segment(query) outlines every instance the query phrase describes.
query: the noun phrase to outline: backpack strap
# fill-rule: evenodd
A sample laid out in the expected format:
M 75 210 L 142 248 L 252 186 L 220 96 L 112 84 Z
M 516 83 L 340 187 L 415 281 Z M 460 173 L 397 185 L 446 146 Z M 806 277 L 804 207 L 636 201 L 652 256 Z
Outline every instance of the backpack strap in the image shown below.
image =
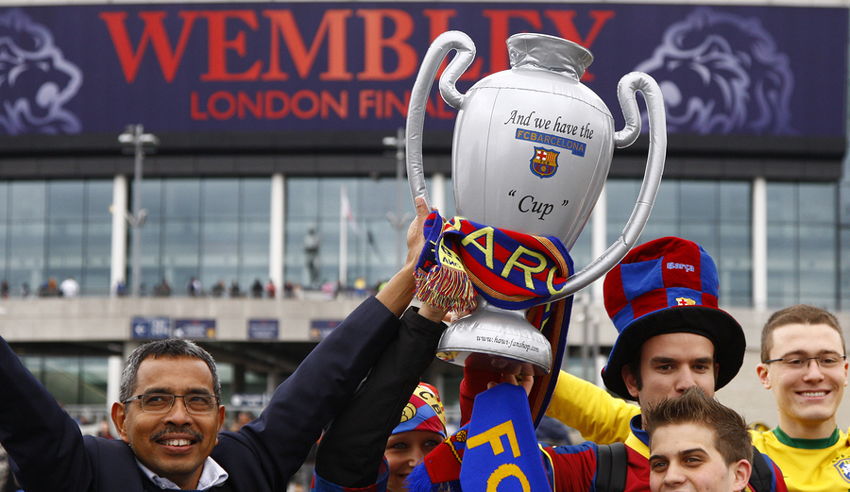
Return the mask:
M 628 468 L 627 455 L 625 444 L 621 442 L 618 442 L 607 445 L 598 445 L 597 454 L 596 487 L 596 492 L 621 492 L 625 491 L 627 468 Z
M 758 449 L 753 446 L 752 472 L 749 481 L 750 488 L 758 492 L 771 492 L 774 476 L 773 478 L 772 468 L 763 455 Z

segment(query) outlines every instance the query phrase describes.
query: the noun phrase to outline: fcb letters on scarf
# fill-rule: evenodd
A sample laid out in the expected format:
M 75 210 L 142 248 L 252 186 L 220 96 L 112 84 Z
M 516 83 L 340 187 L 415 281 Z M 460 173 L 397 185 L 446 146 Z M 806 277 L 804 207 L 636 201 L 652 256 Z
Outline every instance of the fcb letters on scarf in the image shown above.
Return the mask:
M 579 81 L 594 58 L 588 50 L 568 40 L 542 34 L 516 34 L 507 40 L 511 69 L 490 75 L 474 84 L 464 95 L 454 85 L 475 57 L 475 45 L 465 33 L 450 31 L 437 36 L 425 56 L 412 91 L 407 120 L 407 165 L 412 195 L 428 198 L 422 160 L 422 135 L 426 102 L 438 70 L 450 51 L 456 52 L 440 78 L 439 91 L 446 103 L 459 110 L 453 138 L 452 163 L 455 202 L 459 216 L 479 224 L 474 241 L 466 238 L 466 245 L 486 252 L 488 228 L 559 239 L 566 248 L 571 248 L 585 225 L 604 185 L 615 148 L 631 145 L 640 135 L 641 122 L 636 95 L 640 91 L 646 99 L 650 141 L 645 176 L 635 207 L 619 238 L 598 258 L 535 303 L 542 304 L 565 298 L 599 278 L 616 265 L 637 241 L 652 208 L 663 171 L 666 149 L 665 113 L 660 88 L 647 74 L 630 72 L 619 81 L 618 96 L 625 117 L 625 129 L 615 132 L 613 116 L 599 97 Z M 552 347 L 557 345 L 525 321 L 525 312 L 494 305 L 482 286 L 475 284 L 479 296 L 476 311 L 452 324 L 441 340 L 438 356 L 462 365 L 471 352 L 533 363 L 541 374 L 552 370 Z M 543 280 L 547 260 L 518 248 L 499 273 L 528 288 Z M 512 350 L 512 345 L 532 346 L 535 350 Z M 444 265 L 455 263 L 448 253 Z M 494 342 L 497 338 L 511 341 L 507 344 Z

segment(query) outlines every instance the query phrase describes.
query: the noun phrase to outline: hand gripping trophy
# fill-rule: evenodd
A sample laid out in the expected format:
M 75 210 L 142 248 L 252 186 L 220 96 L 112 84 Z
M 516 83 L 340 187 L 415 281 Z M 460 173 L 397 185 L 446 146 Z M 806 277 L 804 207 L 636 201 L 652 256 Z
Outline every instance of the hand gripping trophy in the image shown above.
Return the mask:
M 543 309 L 569 297 L 612 269 L 636 242 L 650 214 L 662 176 L 666 150 L 665 115 L 661 90 L 648 74 L 632 72 L 619 81 L 618 95 L 625 119 L 625 129 L 615 132 L 613 117 L 600 98 L 579 81 L 593 59 L 591 52 L 575 43 L 548 35 L 528 33 L 512 35 L 507 41 L 511 68 L 480 80 L 463 95 L 454 85 L 475 57 L 475 45 L 463 32 L 451 31 L 438 36 L 427 51 L 414 85 L 407 117 L 407 166 L 412 195 L 428 197 L 422 163 L 422 135 L 426 102 L 439 66 L 451 50 L 457 52 L 440 78 L 439 89 L 444 100 L 458 111 L 452 150 L 454 196 L 460 221 L 446 228 L 463 235 L 456 242 L 468 251 L 458 255 L 438 245 L 435 249 L 444 267 L 463 268 L 474 284 L 475 311 L 450 325 L 439 344 L 438 357 L 462 365 L 469 356 L 480 357 L 499 367 L 507 361 L 531 363 L 539 376 L 553 370 L 553 348 L 560 362 L 567 332 L 546 336 L 530 311 L 545 304 Z M 642 92 L 648 107 L 650 142 L 645 175 L 636 204 L 620 237 L 599 257 L 578 273 L 560 271 L 553 273 L 550 260 L 525 243 L 512 242 L 520 233 L 552 241 L 535 242 L 550 250 L 558 242 L 570 249 L 581 232 L 600 194 L 610 166 L 614 147 L 628 147 L 639 137 L 641 122 L 635 93 Z M 498 291 L 498 282 L 515 277 L 520 288 L 543 290 L 543 295 L 510 304 Z M 487 271 L 480 273 L 465 263 L 474 255 Z M 475 221 L 477 228 L 467 230 L 467 221 Z M 499 233 L 511 246 L 501 246 Z

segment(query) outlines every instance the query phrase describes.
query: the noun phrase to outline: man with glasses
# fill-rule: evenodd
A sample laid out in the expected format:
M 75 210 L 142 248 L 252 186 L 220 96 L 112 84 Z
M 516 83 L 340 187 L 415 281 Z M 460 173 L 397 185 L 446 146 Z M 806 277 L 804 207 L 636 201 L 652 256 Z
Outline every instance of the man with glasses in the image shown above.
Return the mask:
M 796 305 L 778 311 L 771 316 L 763 328 L 761 343 L 761 363 L 756 369 L 763 386 L 773 393 L 778 408 L 779 424 L 775 429 L 763 432 L 751 432 L 753 441 L 757 448 L 771 457 L 782 469 L 790 490 L 803 491 L 822 491 L 847 490 L 850 486 L 850 445 L 847 434 L 838 429 L 835 417 L 848 381 L 848 364 L 846 360 L 844 338 L 838 321 L 831 313 L 816 307 L 805 305 Z
M 345 407 L 358 386 L 383 353 L 402 334 L 417 332 L 424 338 L 439 337 L 443 325 L 409 310 L 400 321 L 398 317 L 411 301 L 414 288 L 414 266 L 423 245 L 422 226 L 428 211 L 423 199 L 417 202 L 417 217 L 408 229 L 408 256 L 406 264 L 376 297 L 365 300 L 344 322 L 328 335 L 275 391 L 270 403 L 260 416 L 236 432 L 219 432 L 225 415 L 215 363 L 209 354 L 192 342 L 176 339 L 156 341 L 138 347 L 129 357 L 121 380 L 119 401 L 112 404 L 112 417 L 122 440 L 111 440 L 81 435 L 78 426 L 21 363 L 7 343 L 0 337 L 0 443 L 7 449 L 17 468 L 16 472 L 26 492 L 90 491 L 95 492 L 146 492 L 166 490 L 190 490 L 220 492 L 268 492 L 284 490 L 290 477 L 300 466 L 325 425 Z

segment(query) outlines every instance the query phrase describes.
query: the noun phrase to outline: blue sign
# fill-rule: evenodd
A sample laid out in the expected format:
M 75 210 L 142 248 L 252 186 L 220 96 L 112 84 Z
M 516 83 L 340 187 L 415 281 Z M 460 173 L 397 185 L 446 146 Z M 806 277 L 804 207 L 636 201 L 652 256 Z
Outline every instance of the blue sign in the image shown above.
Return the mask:
M 214 339 L 216 336 L 216 321 L 213 319 L 175 319 L 174 322 L 173 336 L 180 338 L 205 339 Z
M 252 394 L 236 393 L 231 396 L 230 406 L 236 408 L 247 408 L 262 409 L 271 401 L 271 395 L 263 394 Z
M 142 317 L 138 316 L 132 318 L 131 325 L 131 339 L 164 339 L 172 336 L 171 320 L 167 317 Z
M 279 335 L 279 321 L 276 319 L 248 319 L 248 339 L 265 340 L 277 340 Z
M 332 332 L 342 321 L 342 320 L 315 319 L 310 321 L 310 338 L 313 340 L 322 340 Z
M 666 100 L 668 130 L 673 134 L 845 137 L 848 12 L 846 8 L 665 4 L 532 3 L 462 2 L 447 4 L 427 2 L 393 3 L 292 2 L 288 3 L 134 4 L 62 5 L 0 9 L 0 42 L 13 54 L 0 69 L 0 135 L 116 133 L 129 122 L 144 122 L 146 130 L 159 134 L 174 132 L 343 131 L 350 129 L 392 131 L 404 124 L 409 94 L 424 54 L 434 33 L 455 29 L 465 31 L 476 43 L 478 55 L 460 82 L 461 93 L 486 75 L 509 68 L 505 39 L 515 32 L 540 32 L 570 39 L 590 49 L 595 58 L 582 80 L 608 104 L 620 129 L 623 123 L 616 95 L 617 82 L 624 74 L 636 70 L 647 72 L 658 81 Z M 434 91 L 428 105 L 426 129 L 451 130 L 457 114 Z

